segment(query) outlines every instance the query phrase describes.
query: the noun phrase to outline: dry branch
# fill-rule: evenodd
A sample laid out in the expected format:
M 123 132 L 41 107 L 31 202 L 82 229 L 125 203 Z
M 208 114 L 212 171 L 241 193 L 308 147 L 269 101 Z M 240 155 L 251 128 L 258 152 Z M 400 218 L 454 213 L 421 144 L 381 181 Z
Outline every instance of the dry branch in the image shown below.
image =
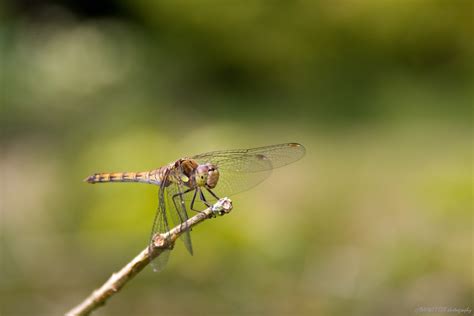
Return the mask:
M 81 303 L 65 314 L 68 316 L 87 315 L 99 307 L 105 304 L 108 298 L 116 293 L 129 281 L 151 262 L 152 259 L 158 257 L 164 250 L 172 248 L 177 238 L 185 231 L 184 228 L 190 229 L 203 221 L 216 215 L 223 215 L 230 212 L 232 208 L 232 203 L 230 199 L 226 198 L 222 198 L 212 206 L 192 217 L 187 220 L 186 225 L 178 225 L 165 234 L 157 234 L 152 238 L 153 242 L 153 247 L 148 246 L 138 255 L 133 259 L 119 271 L 115 273 L 99 288 L 95 290 Z

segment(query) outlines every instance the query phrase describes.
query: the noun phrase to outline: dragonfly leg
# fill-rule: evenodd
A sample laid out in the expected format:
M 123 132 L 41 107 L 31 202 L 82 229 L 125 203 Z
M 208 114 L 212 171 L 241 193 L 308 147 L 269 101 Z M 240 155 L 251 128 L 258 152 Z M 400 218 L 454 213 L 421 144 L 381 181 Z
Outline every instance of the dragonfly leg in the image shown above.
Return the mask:
M 194 193 L 192 200 L 190 204 L 190 209 L 196 212 L 201 212 L 201 211 L 194 209 L 194 204 L 197 193 L 197 191 L 195 188 Z
M 183 205 L 184 201 L 182 198 L 183 195 L 189 192 L 194 189 L 187 189 L 186 191 L 177 193 L 172 196 L 172 200 L 174 205 L 177 210 L 179 209 L 177 204 L 175 198 L 179 197 L 177 196 L 181 197 L 180 206 L 181 208 L 185 210 L 185 205 Z M 178 212 L 179 218 L 180 216 L 180 221 L 183 222 L 186 220 L 184 219 L 183 219 L 180 213 L 181 212 Z
M 179 194 L 176 194 L 172 196 L 172 200 L 176 210 L 179 210 L 179 207 L 183 207 L 182 206 L 181 204 L 178 208 L 177 202 L 176 204 L 175 198 L 181 195 L 181 193 L 177 193 Z M 181 222 L 182 224 L 184 221 L 184 219 L 182 217 L 180 212 L 179 211 L 177 212 Z
M 193 190 L 195 189 L 191 188 L 189 189 L 188 189 L 183 192 L 179 192 L 173 195 L 172 197 L 173 201 L 177 196 L 182 196 L 188 193 Z
M 196 209 L 194 209 L 194 204 L 197 193 L 198 189 L 200 193 L 200 197 L 202 201 L 206 204 L 206 206 L 210 207 L 211 205 L 208 203 L 207 202 L 204 197 L 203 194 L 200 189 L 197 188 L 194 192 L 193 198 L 190 205 L 190 209 L 196 212 L 200 213 L 204 212 Z
M 212 206 L 206 199 L 203 192 L 199 189 L 200 198 L 203 203 L 208 207 L 212 207 Z M 209 217 L 215 217 L 215 215 L 213 212 L 212 215 Z
M 213 192 L 213 191 L 206 187 L 206 190 L 217 200 L 221 199 Z
M 211 205 L 206 199 L 202 191 L 202 190 L 199 189 L 200 198 L 203 203 L 208 207 L 211 207 Z
M 197 188 L 198 191 L 199 189 L 199 197 L 204 204 L 206 204 L 207 207 L 212 207 L 212 204 L 207 201 L 205 196 L 204 195 L 204 194 L 200 188 Z M 213 215 L 209 216 L 212 217 L 216 217 Z

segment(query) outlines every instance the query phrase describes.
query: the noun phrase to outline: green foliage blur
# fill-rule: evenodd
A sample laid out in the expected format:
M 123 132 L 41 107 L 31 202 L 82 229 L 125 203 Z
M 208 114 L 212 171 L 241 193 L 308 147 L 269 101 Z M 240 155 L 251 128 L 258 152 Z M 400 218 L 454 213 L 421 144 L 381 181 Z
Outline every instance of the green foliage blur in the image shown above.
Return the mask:
M 81 180 L 95 171 L 142 171 L 156 168 L 183 156 L 221 149 L 243 148 L 298 141 L 306 146 L 307 155 L 297 163 L 275 170 L 268 180 L 252 190 L 233 196 L 234 210 L 230 215 L 203 223 L 192 231 L 195 256 L 189 256 L 179 241 L 165 270 L 158 274 L 147 268 L 95 314 L 101 315 L 416 315 L 424 307 L 473 308 L 473 237 L 472 108 L 474 97 L 473 1 L 418 0 L 404 1 L 229 1 L 52 1 L 0 2 L 1 194 L 0 315 L 57 315 L 73 307 L 146 246 L 158 201 L 156 187 L 140 184 L 86 184 Z

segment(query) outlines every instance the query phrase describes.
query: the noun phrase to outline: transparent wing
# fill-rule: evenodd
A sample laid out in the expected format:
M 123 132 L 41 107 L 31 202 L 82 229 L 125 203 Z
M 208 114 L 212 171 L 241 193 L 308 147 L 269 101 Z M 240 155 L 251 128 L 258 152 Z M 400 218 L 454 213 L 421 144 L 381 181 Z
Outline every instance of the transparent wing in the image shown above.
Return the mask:
M 159 272 L 163 270 L 166 266 L 169 260 L 170 252 L 172 251 L 169 249 L 165 249 L 167 250 L 163 250 L 163 251 L 155 260 L 151 262 L 151 266 L 152 266 L 154 272 Z
M 271 175 L 272 171 L 271 169 L 258 172 L 246 173 L 230 170 L 232 169 L 226 169 L 220 170 L 219 168 L 220 175 L 218 183 L 216 187 L 211 191 L 220 198 L 236 194 L 250 189 L 254 187 L 263 181 Z M 213 202 L 212 196 L 209 196 Z M 206 194 L 205 190 L 202 191 Z
M 150 240 L 150 247 L 152 246 L 153 236 L 158 233 L 165 233 L 169 231 L 168 218 L 166 212 L 166 202 L 165 187 L 161 185 L 158 194 L 159 199 L 158 206 L 152 228 Z M 169 258 L 169 254 L 170 250 L 166 250 L 151 263 L 154 271 L 161 271 L 165 267 L 167 263 Z
M 216 151 L 205 153 L 193 156 L 192 158 L 201 161 L 214 163 L 221 168 L 231 168 L 236 171 L 245 172 L 257 172 L 281 167 L 301 159 L 305 153 L 305 149 L 303 145 L 296 143 L 285 143 L 287 144 L 282 144 L 246 149 L 241 149 Z
M 218 167 L 220 175 L 218 184 L 213 191 L 217 196 L 221 197 L 238 193 L 250 189 L 264 180 L 270 175 L 272 169 L 281 167 L 301 159 L 305 153 L 305 148 L 301 144 L 293 143 L 282 144 L 246 149 L 227 150 L 210 152 L 190 157 L 201 164 L 208 163 L 213 163 Z
M 186 248 L 191 255 L 193 254 L 191 239 L 189 230 L 187 226 L 187 221 L 188 217 L 186 209 L 186 204 L 183 198 L 183 191 L 184 185 L 177 183 L 171 183 L 168 187 L 160 186 L 159 193 L 159 204 L 152 227 L 150 246 L 151 245 L 154 234 L 168 232 L 171 228 L 180 225 L 184 225 L 182 228 L 184 231 L 180 238 L 184 243 Z M 151 263 L 154 271 L 159 271 L 163 270 L 169 260 L 170 250 L 166 249 Z M 180 177 L 175 175 L 176 171 L 168 171 L 165 176 L 163 183 L 166 183 L 169 178 L 180 179 Z

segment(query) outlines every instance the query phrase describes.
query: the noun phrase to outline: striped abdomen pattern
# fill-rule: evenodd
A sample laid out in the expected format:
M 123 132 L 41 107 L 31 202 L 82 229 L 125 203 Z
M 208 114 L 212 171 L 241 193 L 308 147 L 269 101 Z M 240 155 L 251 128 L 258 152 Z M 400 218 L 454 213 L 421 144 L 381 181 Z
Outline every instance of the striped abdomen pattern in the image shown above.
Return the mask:
M 142 172 L 124 172 L 102 173 L 96 173 L 86 178 L 84 181 L 90 183 L 95 183 L 118 182 L 138 182 L 155 184 L 160 185 L 168 167 L 164 167 L 154 170 Z

